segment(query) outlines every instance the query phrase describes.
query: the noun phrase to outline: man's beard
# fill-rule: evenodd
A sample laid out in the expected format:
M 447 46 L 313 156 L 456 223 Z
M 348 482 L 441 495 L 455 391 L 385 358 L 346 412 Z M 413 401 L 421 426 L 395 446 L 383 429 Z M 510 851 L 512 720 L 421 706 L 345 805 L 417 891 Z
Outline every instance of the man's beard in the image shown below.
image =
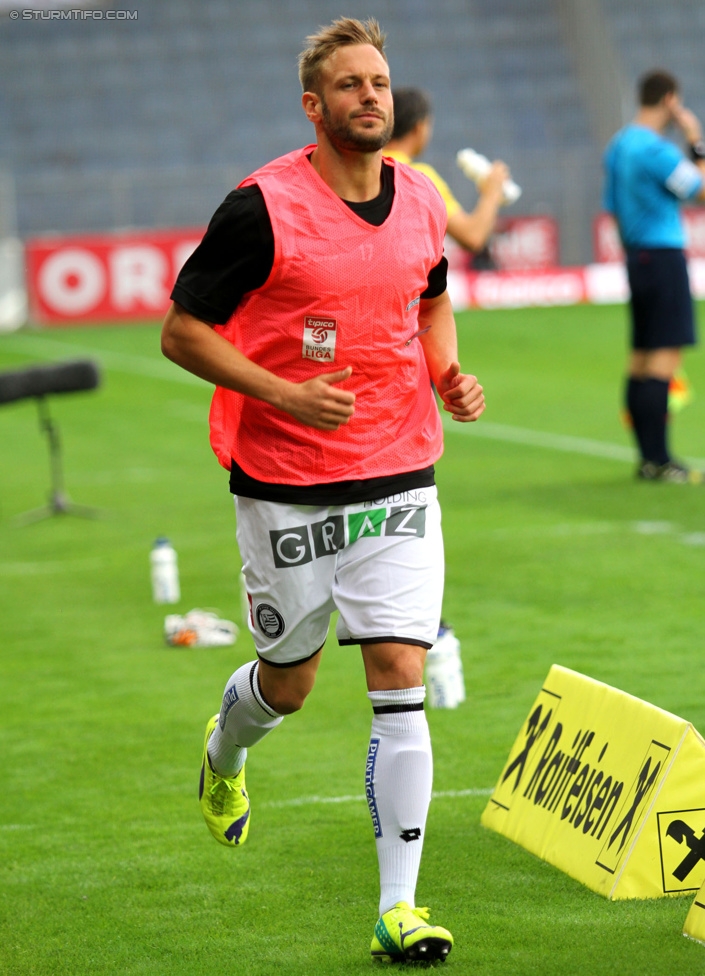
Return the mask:
M 393 129 L 393 117 L 389 117 L 382 131 L 377 133 L 368 133 L 363 130 L 354 130 L 349 120 L 333 120 L 326 102 L 322 98 L 322 120 L 323 128 L 331 143 L 339 149 L 361 152 L 375 152 L 383 148 L 390 140 Z

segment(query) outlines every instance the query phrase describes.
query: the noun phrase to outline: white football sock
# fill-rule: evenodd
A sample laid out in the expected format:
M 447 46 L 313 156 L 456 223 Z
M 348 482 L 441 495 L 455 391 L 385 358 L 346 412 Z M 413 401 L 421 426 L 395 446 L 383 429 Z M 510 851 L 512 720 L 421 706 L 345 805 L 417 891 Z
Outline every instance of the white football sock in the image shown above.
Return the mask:
M 429 730 L 423 706 L 426 689 L 422 687 L 368 693 L 374 712 L 366 770 L 366 795 L 374 826 L 380 873 L 380 916 L 401 900 L 415 907 L 415 891 L 421 857 L 427 815 L 431 797 L 433 766 Z
M 270 708 L 264 700 L 259 685 L 258 675 L 259 661 L 250 661 L 238 669 L 227 682 L 220 711 L 220 719 L 208 742 L 208 753 L 213 769 L 224 776 L 235 775 L 243 767 L 247 754 L 247 748 L 258 742 L 284 718 Z

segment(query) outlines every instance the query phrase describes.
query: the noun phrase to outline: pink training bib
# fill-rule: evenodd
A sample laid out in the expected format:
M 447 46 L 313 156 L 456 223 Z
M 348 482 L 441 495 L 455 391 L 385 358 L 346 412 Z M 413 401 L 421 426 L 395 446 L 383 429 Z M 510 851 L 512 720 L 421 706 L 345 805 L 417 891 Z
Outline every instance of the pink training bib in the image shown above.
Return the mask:
M 429 179 L 410 168 L 385 159 L 384 165 L 395 165 L 395 194 L 391 212 L 381 227 L 372 226 L 352 211 L 321 179 L 307 157 L 315 147 L 309 146 L 276 159 L 247 178 L 241 185 L 257 184 L 263 193 L 273 228 L 275 251 L 272 271 L 264 286 L 246 295 L 228 323 L 215 329 L 252 361 L 295 383 L 351 365 L 354 373 L 341 387 L 356 393 L 355 412 L 350 422 L 335 432 L 318 431 L 265 403 L 217 386 L 210 411 L 211 444 L 221 464 L 229 470 L 232 458 L 252 477 L 267 482 L 300 485 L 380 477 L 423 468 L 435 462 L 442 452 L 442 429 L 421 345 L 417 338 L 419 301 L 431 269 L 441 261 L 446 221 L 445 206 Z

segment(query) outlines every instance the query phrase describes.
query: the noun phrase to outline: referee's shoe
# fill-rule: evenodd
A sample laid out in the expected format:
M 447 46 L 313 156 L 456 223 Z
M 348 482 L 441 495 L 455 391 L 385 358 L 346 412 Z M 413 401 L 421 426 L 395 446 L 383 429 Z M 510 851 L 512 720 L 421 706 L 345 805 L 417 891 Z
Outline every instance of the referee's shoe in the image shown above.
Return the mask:
M 672 460 L 660 465 L 650 461 L 644 461 L 637 470 L 637 477 L 642 480 L 681 484 L 691 484 L 698 485 L 703 483 L 703 476 L 702 472 L 687 467 Z
M 245 786 L 245 766 L 234 776 L 222 776 L 215 771 L 210 762 L 207 749 L 209 739 L 217 724 L 220 715 L 216 714 L 209 721 L 206 728 L 199 788 L 199 799 L 202 812 L 207 825 L 214 838 L 226 846 L 233 847 L 242 845 L 248 836 L 250 817 L 250 802 Z

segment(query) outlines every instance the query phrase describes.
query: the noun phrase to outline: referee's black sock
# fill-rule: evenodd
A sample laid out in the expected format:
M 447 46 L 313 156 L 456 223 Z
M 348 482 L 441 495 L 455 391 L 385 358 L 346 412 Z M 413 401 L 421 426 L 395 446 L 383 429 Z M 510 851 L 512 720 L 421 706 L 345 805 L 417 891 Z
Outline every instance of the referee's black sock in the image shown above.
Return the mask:
M 667 442 L 668 401 L 669 381 L 653 377 L 649 377 L 643 380 L 630 377 L 627 386 L 627 407 L 631 416 L 635 434 L 641 452 L 642 460 L 661 465 L 670 461 Z
M 641 459 L 645 460 L 645 454 L 643 434 L 643 428 L 644 426 L 640 411 L 640 393 L 642 385 L 642 381 L 630 376 L 629 376 L 626 383 L 625 398 L 626 407 L 631 421 L 633 431 L 639 450 Z

